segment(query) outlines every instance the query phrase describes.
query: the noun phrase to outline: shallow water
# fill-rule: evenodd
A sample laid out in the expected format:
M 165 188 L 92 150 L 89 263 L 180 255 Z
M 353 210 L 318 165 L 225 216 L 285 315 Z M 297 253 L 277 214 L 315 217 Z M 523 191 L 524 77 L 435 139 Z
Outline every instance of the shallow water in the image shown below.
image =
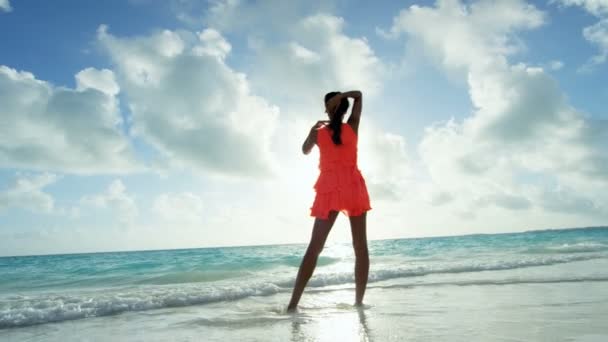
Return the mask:
M 561 341 L 608 341 L 608 228 L 595 228 L 510 234 L 370 241 L 371 269 L 365 308 L 357 309 L 351 305 L 354 299 L 352 246 L 340 244 L 327 246 L 296 314 L 288 314 L 284 311 L 301 257 L 306 245 L 267 246 L 46 256 L 0 258 L 0 340 L 31 341 L 106 340 L 110 330 L 114 340 L 203 340 L 297 341 L 338 340 Z

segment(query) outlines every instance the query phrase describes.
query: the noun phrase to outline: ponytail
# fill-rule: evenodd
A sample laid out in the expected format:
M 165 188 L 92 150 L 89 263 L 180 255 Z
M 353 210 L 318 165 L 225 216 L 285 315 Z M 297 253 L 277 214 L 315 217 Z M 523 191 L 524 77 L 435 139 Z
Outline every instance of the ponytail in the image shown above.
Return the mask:
M 331 119 L 329 126 L 333 132 L 332 136 L 332 140 L 335 145 L 342 145 L 341 135 L 341 131 L 343 118 L 349 106 L 348 98 L 342 98 L 336 110 Z M 330 92 L 325 95 L 325 103 L 334 96 L 339 94 L 339 92 Z

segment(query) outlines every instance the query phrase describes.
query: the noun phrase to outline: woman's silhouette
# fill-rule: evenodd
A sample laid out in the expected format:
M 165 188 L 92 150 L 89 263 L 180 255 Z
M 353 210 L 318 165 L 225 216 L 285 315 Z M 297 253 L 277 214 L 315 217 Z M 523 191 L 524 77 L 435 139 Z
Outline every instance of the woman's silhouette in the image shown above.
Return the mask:
M 310 242 L 299 269 L 288 310 L 294 310 L 297 306 L 303 291 L 316 266 L 316 262 L 339 212 L 343 212 L 349 217 L 356 260 L 355 263 L 356 305 L 362 304 L 368 278 L 369 262 L 366 233 L 366 212 L 371 209 L 366 185 L 357 165 L 357 152 L 358 130 L 362 106 L 362 95 L 360 91 L 332 92 L 325 95 L 325 110 L 330 120 L 317 122 L 311 129 L 302 147 L 303 154 L 308 154 L 316 143 L 320 151 L 319 176 L 314 186 L 316 195 L 311 211 L 311 216 L 316 217 Z M 343 118 L 349 106 L 348 97 L 355 99 L 347 124 L 343 124 Z

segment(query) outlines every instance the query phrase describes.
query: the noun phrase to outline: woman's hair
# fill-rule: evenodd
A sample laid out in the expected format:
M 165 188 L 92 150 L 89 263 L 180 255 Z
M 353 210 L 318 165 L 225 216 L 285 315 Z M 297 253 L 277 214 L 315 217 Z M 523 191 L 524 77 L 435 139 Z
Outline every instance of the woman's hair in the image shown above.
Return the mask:
M 337 108 L 335 113 L 331 116 L 331 120 L 329 126 L 333 132 L 332 137 L 334 144 L 338 145 L 342 145 L 341 136 L 341 130 L 344 116 L 349 107 L 349 102 L 347 98 L 342 98 Z M 333 97 L 339 94 L 339 92 L 330 92 L 325 95 L 324 100 L 326 103 Z

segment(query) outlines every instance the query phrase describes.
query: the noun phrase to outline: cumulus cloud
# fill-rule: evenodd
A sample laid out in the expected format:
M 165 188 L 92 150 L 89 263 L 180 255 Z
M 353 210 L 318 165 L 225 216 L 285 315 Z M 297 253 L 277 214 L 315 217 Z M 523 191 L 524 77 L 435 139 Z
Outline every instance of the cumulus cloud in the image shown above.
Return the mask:
M 523 64 L 509 65 L 508 57 L 522 47 L 515 34 L 522 30 L 532 29 L 543 23 L 544 14 L 531 5 L 515 0 L 480 2 L 465 5 L 455 0 L 439 1 L 435 7 L 413 6 L 403 11 L 395 18 L 391 32 L 395 35 L 405 34 L 421 43 L 427 53 L 447 70 L 461 70 L 466 74 L 474 112 L 460 123 L 453 120 L 428 127 L 419 146 L 419 153 L 439 191 L 458 196 L 461 200 L 468 199 L 472 206 L 491 204 L 511 210 L 523 210 L 537 205 L 551 207 L 535 187 L 535 182 L 526 181 L 522 174 L 531 173 L 545 175 L 564 188 L 589 190 L 580 195 L 593 202 L 596 215 L 606 215 L 605 206 L 608 202 L 605 192 L 608 188 L 608 157 L 602 146 L 606 144 L 607 132 L 604 122 L 586 118 L 569 105 L 557 82 L 540 68 L 532 68 Z
M 420 40 L 428 53 L 434 57 L 438 63 L 447 68 L 462 68 L 466 71 L 473 69 L 483 69 L 489 65 L 505 62 L 505 56 L 513 54 L 520 50 L 521 44 L 515 35 L 516 31 L 535 28 L 543 24 L 545 18 L 544 14 L 533 6 L 519 0 L 476 1 L 467 6 L 456 0 L 443 0 L 437 2 L 436 7 L 423 7 L 416 5 L 401 11 L 393 20 L 393 24 L 390 30 L 391 36 L 398 36 L 405 33 Z M 443 25 L 436 25 L 439 21 Z
M 275 1 L 255 3 L 236 1 L 217 1 L 207 14 L 206 21 L 221 28 L 246 33 L 253 58 L 247 71 L 254 89 L 280 104 L 282 109 L 281 124 L 283 128 L 277 132 L 274 141 L 287 169 L 299 165 L 299 161 L 294 159 L 294 146 L 299 146 L 308 127 L 323 114 L 322 97 L 326 91 L 359 89 L 364 93 L 364 114 L 371 110 L 369 106 L 379 93 L 388 74 L 388 69 L 376 55 L 365 37 L 354 37 L 346 34 L 347 23 L 344 18 L 329 14 L 328 3 L 305 2 L 287 3 Z M 371 195 L 375 199 L 395 200 L 402 196 L 402 186 L 410 171 L 410 162 L 406 154 L 404 138 L 399 135 L 387 132 L 365 119 L 362 129 L 360 143 L 361 155 Z M 278 19 L 268 23 L 267 18 L 269 12 L 276 13 L 273 17 Z M 320 113 L 318 118 L 313 113 Z
M 560 4 L 564 6 L 578 6 L 583 8 L 593 15 L 597 16 L 608 15 L 608 1 L 604 0 L 553 0 L 550 2 Z
M 183 8 L 191 13 L 202 14 L 203 23 L 210 26 L 216 27 L 225 32 L 241 32 L 257 34 L 287 32 L 293 24 L 302 18 L 319 13 L 326 13 L 331 11 L 334 6 L 332 1 L 320 0 L 294 1 L 287 2 L 279 0 L 269 0 L 258 2 L 235 0 L 214 0 L 204 4 L 205 8 Z M 192 19 L 192 15 L 183 15 L 179 17 Z
M 0 166 L 5 167 L 64 171 L 62 172 L 85 174 L 111 172 L 127 172 L 137 167 L 128 139 L 122 132 L 122 120 L 119 113 L 116 95 L 118 89 L 113 79 L 113 73 L 108 70 L 85 69 L 76 75 L 77 89 L 58 87 L 38 79 L 31 73 L 17 70 L 4 66 L 0 66 L 0 154 Z
M 226 55 L 230 52 L 230 45 L 216 30 L 208 29 L 198 34 L 190 32 L 165 30 L 148 36 L 124 38 L 113 36 L 107 32 L 107 27 L 100 26 L 97 39 L 115 64 L 121 89 L 126 96 L 133 117 L 134 133 L 153 145 L 169 160 L 176 165 L 218 174 L 246 177 L 262 177 L 272 174 L 274 161 L 270 150 L 269 141 L 280 111 L 261 97 L 252 94 L 246 76 L 231 69 L 225 62 Z
M 585 39 L 594 44 L 599 48 L 600 52 L 599 54 L 592 57 L 591 58 L 590 62 L 592 65 L 599 64 L 606 62 L 608 55 L 608 16 L 591 26 L 583 28 L 583 35 Z
M 217 30 L 208 28 L 199 33 L 199 38 L 202 43 L 201 45 L 197 46 L 193 49 L 193 52 L 198 55 L 207 55 L 214 56 L 222 60 L 228 55 L 231 50 L 231 46 L 225 39 Z
M 344 33 L 345 19 L 327 14 L 317 14 L 299 19 L 281 36 L 270 41 L 258 37 L 251 46 L 255 53 L 254 66 L 250 71 L 254 85 L 269 93 L 292 102 L 301 103 L 304 99 L 308 101 L 307 106 L 314 100 L 314 105 L 318 107 L 320 99 L 325 91 L 359 89 L 367 96 L 373 96 L 379 92 L 386 73 L 385 67 L 377 57 L 365 38 L 350 37 Z M 285 75 L 289 75 L 289 80 L 285 80 Z
M 135 199 L 131 194 L 127 193 L 124 183 L 119 179 L 112 181 L 104 192 L 96 195 L 85 196 L 81 199 L 81 203 L 99 208 L 108 209 L 113 212 L 121 223 L 126 224 L 131 224 L 138 215 L 139 211 Z
M 54 183 L 58 178 L 56 175 L 48 173 L 44 174 L 29 176 L 19 176 L 14 183 L 7 190 L 0 192 L 0 213 L 11 208 L 23 208 L 34 212 L 51 213 L 54 208 L 54 198 L 49 194 L 42 190 L 49 185 Z
M 360 152 L 361 167 L 366 176 L 366 182 L 368 186 L 371 198 L 375 200 L 387 200 L 392 201 L 403 198 L 406 187 L 412 180 L 413 174 L 413 168 L 412 161 L 407 152 L 405 139 L 400 135 L 387 132 L 371 124 L 367 124 L 361 127 Z
M 580 7 L 599 19 L 599 21 L 593 25 L 584 28 L 582 33 L 584 38 L 591 43 L 597 46 L 599 50 L 599 54 L 591 57 L 587 63 L 580 68 L 581 71 L 588 71 L 596 65 L 605 63 L 608 58 L 608 0 L 552 0 L 551 2 L 559 4 L 568 7 Z
M 9 0 L 0 0 L 0 10 L 6 12 L 11 12 L 12 10 L 12 8 L 10 4 Z
M 154 210 L 159 216 L 168 221 L 179 222 L 191 222 L 193 223 L 200 222 L 202 218 L 204 206 L 203 201 L 200 196 L 187 192 L 183 193 L 169 194 L 163 194 L 157 197 L 154 202 L 153 207 Z
M 282 162 L 280 175 L 300 174 L 302 167 L 311 167 L 296 157 L 294 151 L 298 151 L 304 134 L 313 122 L 323 117 L 315 117 L 314 112 L 323 115 L 322 97 L 326 91 L 359 89 L 364 93 L 364 113 L 370 110 L 369 104 L 380 91 L 383 83 L 388 74 L 386 65 L 378 58 L 365 37 L 348 36 L 345 32 L 349 24 L 343 18 L 331 14 L 334 4 L 326 1 L 271 1 L 256 2 L 225 0 L 211 1 L 203 17 L 205 24 L 229 33 L 245 35 L 252 57 L 245 67 L 253 89 L 281 106 L 280 128 L 273 137 L 273 144 Z M 401 136 L 386 132 L 378 127 L 373 127 L 371 121 L 366 121 L 362 129 L 360 146 L 366 166 L 365 174 L 369 179 L 370 192 L 374 198 L 395 199 L 401 196 L 401 190 L 395 187 L 403 184 L 403 178 L 408 176 L 409 161 L 405 154 L 405 143 Z M 386 160 L 392 160 L 392 167 L 375 167 L 381 163 L 386 164 Z M 201 13 L 187 4 L 182 4 L 191 13 Z M 192 22 L 192 16 L 182 15 L 182 19 Z M 268 21 L 270 15 L 274 20 Z
M 76 74 L 77 90 L 82 91 L 89 89 L 94 89 L 109 95 L 116 95 L 120 91 L 120 87 L 116 82 L 114 74 L 111 70 L 105 69 L 99 70 L 92 68 L 87 68 Z
M 531 201 L 528 199 L 522 196 L 507 194 L 499 194 L 496 193 L 477 199 L 477 206 L 481 207 L 485 206 L 489 204 L 493 204 L 499 207 L 514 210 L 522 210 L 531 208 Z
M 313 113 L 323 114 L 322 97 L 326 91 L 359 89 L 364 93 L 364 113 L 370 110 L 369 104 L 380 91 L 387 74 L 387 68 L 376 55 L 365 37 L 353 37 L 345 33 L 347 23 L 343 18 L 319 11 L 321 4 L 297 2 L 295 6 L 303 9 L 296 13 L 291 6 L 272 1 L 256 4 L 245 2 L 217 1 L 206 17 L 207 22 L 247 34 L 253 56 L 251 66 L 247 71 L 253 87 L 280 104 L 282 109 L 282 130 L 278 131 L 274 141 L 279 153 L 283 152 L 283 160 L 292 160 L 293 150 L 283 151 L 285 147 L 300 146 L 301 135 L 318 118 Z M 371 121 L 365 121 L 360 144 L 365 159 L 382 161 L 388 158 L 401 165 L 405 151 L 402 137 L 388 133 L 378 127 L 372 127 Z M 369 162 L 368 173 L 370 177 L 370 186 L 374 196 L 385 198 L 396 198 L 398 191 L 394 187 L 401 166 L 390 168 L 376 168 L 377 163 Z M 278 22 L 266 23 L 269 10 L 277 12 Z M 236 26 L 226 24 L 237 18 Z
M 434 206 L 440 206 L 446 204 L 450 202 L 454 199 L 453 196 L 446 192 L 436 191 L 430 193 L 429 199 L 428 199 L 430 204 Z
M 345 33 L 348 23 L 341 17 L 330 14 L 333 9 L 333 3 L 325 1 L 296 1 L 287 3 L 275 0 L 256 2 L 225 0 L 211 1 L 210 7 L 205 13 L 204 22 L 209 26 L 219 28 L 223 31 L 244 34 L 253 53 L 252 59 L 247 70 L 254 88 L 280 102 L 285 107 L 294 108 L 294 104 L 301 106 L 296 110 L 289 110 L 287 115 L 295 115 L 305 113 L 309 116 L 311 109 L 320 107 L 319 100 L 326 91 L 356 89 L 362 90 L 367 97 L 379 92 L 383 79 L 387 76 L 386 67 L 376 55 L 365 37 L 352 37 Z M 267 20 L 270 14 L 274 20 Z M 289 75 L 288 82 L 284 76 Z

